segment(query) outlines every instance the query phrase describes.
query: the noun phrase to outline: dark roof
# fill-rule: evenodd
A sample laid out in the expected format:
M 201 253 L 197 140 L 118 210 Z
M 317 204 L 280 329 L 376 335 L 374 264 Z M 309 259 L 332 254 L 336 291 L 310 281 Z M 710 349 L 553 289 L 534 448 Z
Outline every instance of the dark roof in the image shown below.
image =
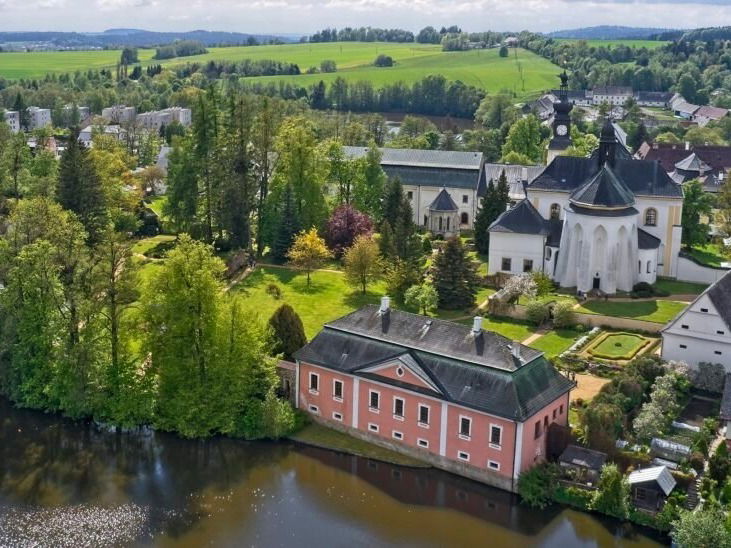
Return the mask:
M 595 87 L 592 91 L 593 95 L 632 95 L 633 91 L 631 87 L 615 86 L 608 86 L 604 87 Z
M 616 175 L 611 167 L 605 164 L 588 182 L 574 191 L 570 197 L 571 202 L 582 207 L 610 209 L 620 209 L 633 206 L 635 202 L 633 194 Z
M 707 293 L 718 313 L 722 318 L 728 327 L 731 328 L 731 270 L 707 289 Z
M 725 381 L 722 399 L 720 409 L 720 418 L 723 420 L 731 421 L 731 373 L 727 373 L 725 377 Z
M 711 167 L 706 163 L 693 151 L 691 154 L 679 162 L 675 164 L 675 167 L 680 170 L 693 172 L 704 173 L 711 170 Z
M 561 93 L 565 93 L 567 98 L 569 101 L 584 100 L 588 100 L 587 91 L 585 90 L 568 90 L 564 91 L 560 90 L 552 90 L 551 94 L 557 97 L 559 97 Z
M 669 144 L 655 143 L 651 144 L 645 143 L 639 148 L 638 155 L 643 159 L 659 162 L 665 171 L 669 173 L 675 169 L 676 164 L 687 158 L 693 152 L 705 163 L 710 166 L 715 171 L 720 171 L 731 166 L 731 146 L 689 146 L 687 149 L 685 144 Z
M 661 101 L 666 103 L 670 101 L 674 94 L 671 92 L 639 91 L 635 93 L 636 99 L 641 102 L 656 102 Z
M 429 209 L 433 211 L 457 211 L 458 207 L 447 191 L 443 188 L 439 193 L 432 203 L 429 205 Z
M 694 114 L 695 117 L 702 117 L 707 118 L 711 120 L 719 120 L 723 118 L 728 115 L 729 111 L 728 109 L 710 106 L 701 106 Z
M 635 195 L 670 197 L 683 198 L 681 186 L 672 181 L 665 171 L 655 162 L 626 159 L 617 156 L 612 169 L 617 178 Z M 586 158 L 563 156 L 557 156 L 538 177 L 528 185 L 530 189 L 547 190 L 563 192 L 571 192 L 584 184 L 599 171 L 600 167 L 597 158 Z
M 524 199 L 517 204 L 512 208 L 500 215 L 491 225 L 488 230 L 491 232 L 504 232 L 524 234 L 549 235 L 550 231 L 549 224 L 528 200 Z
M 594 470 L 600 470 L 606 461 L 607 457 L 605 453 L 574 445 L 568 445 L 560 457 L 559 462 L 571 464 Z
M 378 306 L 367 306 L 325 326 L 313 340 L 294 355 L 298 360 L 359 376 L 405 387 L 410 390 L 436 395 L 432 391 L 380 376 L 367 370 L 373 366 L 394 359 L 411 364 L 426 375 L 444 399 L 468 407 L 514 420 L 524 420 L 570 390 L 575 384 L 557 372 L 541 353 L 488 330 L 474 336 L 470 327 L 395 310 L 380 314 Z M 519 344 L 520 358 L 513 357 L 511 346 Z
M 486 163 L 481 170 L 477 193 L 480 198 L 486 193 L 488 183 L 491 179 L 496 185 L 503 171 L 504 171 L 510 188 L 510 194 L 515 195 L 520 194 L 524 196 L 523 184 L 532 180 L 542 172 L 545 167 L 544 165 L 527 166 L 512 164 Z
M 638 249 L 658 249 L 660 245 L 661 240 L 653 235 L 641 229 L 638 229 Z

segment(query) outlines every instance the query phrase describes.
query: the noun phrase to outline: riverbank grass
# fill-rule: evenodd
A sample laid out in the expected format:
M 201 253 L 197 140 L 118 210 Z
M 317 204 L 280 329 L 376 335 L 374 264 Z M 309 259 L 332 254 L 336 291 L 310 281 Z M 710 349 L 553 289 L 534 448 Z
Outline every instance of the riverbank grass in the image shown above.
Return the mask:
M 315 423 L 311 423 L 289 437 L 294 441 L 307 445 L 327 449 L 402 466 L 425 468 L 431 467 L 428 463 L 370 443 Z

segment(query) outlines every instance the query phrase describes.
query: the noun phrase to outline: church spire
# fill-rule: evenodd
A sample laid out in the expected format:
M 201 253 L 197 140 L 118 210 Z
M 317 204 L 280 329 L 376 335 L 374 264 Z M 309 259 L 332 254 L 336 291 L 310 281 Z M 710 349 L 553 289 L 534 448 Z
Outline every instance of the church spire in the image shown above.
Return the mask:
M 561 83 L 559 94 L 559 101 L 554 103 L 554 117 L 552 126 L 553 134 L 548 146 L 547 163 L 550 163 L 557 156 L 572 145 L 571 136 L 571 122 L 570 113 L 574 106 L 568 101 L 568 75 L 565 70 L 559 76 Z
M 617 144 L 618 144 L 615 129 L 613 123 L 610 117 L 606 117 L 600 134 L 599 151 L 598 157 L 599 161 L 599 168 L 606 164 L 612 167 L 615 165 Z

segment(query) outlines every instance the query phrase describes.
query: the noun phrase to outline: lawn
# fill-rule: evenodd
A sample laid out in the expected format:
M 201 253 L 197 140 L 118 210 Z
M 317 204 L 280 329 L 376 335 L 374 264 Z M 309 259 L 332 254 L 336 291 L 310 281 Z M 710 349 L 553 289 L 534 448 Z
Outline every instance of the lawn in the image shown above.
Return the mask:
M 512 340 L 523 341 L 535 332 L 535 326 L 526 322 L 505 318 L 493 318 L 485 317 L 483 320 L 483 329 L 496 332 Z M 472 325 L 473 319 L 465 319 L 458 322 L 467 325 Z
M 600 358 L 609 359 L 619 359 L 626 360 L 631 359 L 647 346 L 650 345 L 652 340 L 637 334 L 629 333 L 607 333 L 591 344 L 586 350 L 590 355 Z
M 315 423 L 305 427 L 289 437 L 293 440 L 305 444 L 367 458 L 378 460 L 397 465 L 425 468 L 431 467 L 423 461 L 389 450 Z
M 251 78 L 246 80 L 259 82 L 290 81 L 306 87 L 321 80 L 328 82 L 340 76 L 349 81 L 368 80 L 376 87 L 399 81 L 412 83 L 432 74 L 439 74 L 453 81 L 458 80 L 494 93 L 503 89 L 514 91 L 519 98 L 537 96 L 541 91 L 555 87 L 557 67 L 547 60 L 526 50 L 517 49 L 517 63 L 513 51 L 508 59 L 499 57 L 498 49 L 474 50 L 463 52 L 443 52 L 439 45 L 384 43 L 343 42 L 339 43 L 296 44 L 246 47 L 210 48 L 207 54 L 163 61 L 162 65 L 175 66 L 191 62 L 259 60 L 266 59 L 298 64 L 302 72 L 324 60 L 335 60 L 338 69 L 336 73 Z M 0 76 L 7 78 L 38 78 L 50 72 L 60 73 L 91 69 L 114 68 L 120 55 L 119 51 L 7 53 L 0 54 Z M 396 63 L 394 67 L 376 68 L 371 64 L 380 53 L 392 56 Z M 139 57 L 143 66 L 158 62 L 151 59 L 154 52 L 149 50 L 139 50 Z
M 624 301 L 608 300 L 609 301 L 597 300 L 595 301 L 586 301 L 582 306 L 575 310 L 576 312 L 629 318 L 658 323 L 666 323 L 675 318 L 688 304 L 676 301 L 660 300 Z
M 146 238 L 137 241 L 132 248 L 132 253 L 146 255 L 158 245 L 171 242 L 175 240 L 177 236 L 169 235 L 160 235 Z
M 707 284 L 688 282 L 666 279 L 658 279 L 654 285 L 658 289 L 669 292 L 672 295 L 697 295 L 703 292 L 708 286 Z
M 691 249 L 683 249 L 687 253 L 693 258 L 700 263 L 707 266 L 716 267 L 720 267 L 722 262 L 729 262 L 730 258 L 726 250 L 720 245 L 713 243 L 708 243 L 702 246 L 698 246 Z
M 234 288 L 236 293 L 244 296 L 244 305 L 259 314 L 262 320 L 268 320 L 272 313 L 283 303 L 289 303 L 302 319 L 308 339 L 314 337 L 325 323 L 343 316 L 365 305 L 378 303 L 381 296 L 385 294 L 385 286 L 381 283 L 370 286 L 368 292 L 364 295 L 348 286 L 343 275 L 339 273 L 321 271 L 313 272 L 311 276 L 311 286 L 307 287 L 306 273 L 286 268 L 259 267 Z M 276 284 L 281 289 L 281 298 L 277 299 L 266 292 L 269 284 Z
M 544 335 L 529 345 L 531 347 L 544 352 L 547 358 L 553 358 L 568 350 L 581 333 L 572 329 L 555 329 Z

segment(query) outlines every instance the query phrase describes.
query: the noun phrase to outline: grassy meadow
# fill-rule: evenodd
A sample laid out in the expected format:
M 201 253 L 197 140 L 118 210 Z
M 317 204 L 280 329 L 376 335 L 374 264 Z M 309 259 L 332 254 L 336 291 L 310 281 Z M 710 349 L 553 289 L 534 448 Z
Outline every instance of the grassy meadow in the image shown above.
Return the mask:
M 497 49 L 477 50 L 462 52 L 443 52 L 438 45 L 343 42 L 339 43 L 295 44 L 249 47 L 209 48 L 208 54 L 162 61 L 163 66 L 172 66 L 193 62 L 259 60 L 264 59 L 297 63 L 302 72 L 313 66 L 318 67 L 323 60 L 334 60 L 339 70 L 335 73 L 288 76 L 260 77 L 256 81 L 291 81 L 305 86 L 322 80 L 329 82 L 340 76 L 350 81 L 369 80 L 377 87 L 398 81 L 412 83 L 430 74 L 441 74 L 449 80 L 459 80 L 492 92 L 508 89 L 523 97 L 537 95 L 540 91 L 554 87 L 558 68 L 546 59 L 522 49 L 512 50 L 509 58 L 500 58 Z M 4 53 L 0 54 L 0 78 L 38 78 L 48 73 L 62 73 L 89 69 L 114 68 L 120 56 L 118 51 Z M 395 67 L 376 68 L 372 64 L 378 54 L 385 54 L 395 58 Z M 155 50 L 139 50 L 140 63 L 144 66 L 157 62 L 151 59 Z

